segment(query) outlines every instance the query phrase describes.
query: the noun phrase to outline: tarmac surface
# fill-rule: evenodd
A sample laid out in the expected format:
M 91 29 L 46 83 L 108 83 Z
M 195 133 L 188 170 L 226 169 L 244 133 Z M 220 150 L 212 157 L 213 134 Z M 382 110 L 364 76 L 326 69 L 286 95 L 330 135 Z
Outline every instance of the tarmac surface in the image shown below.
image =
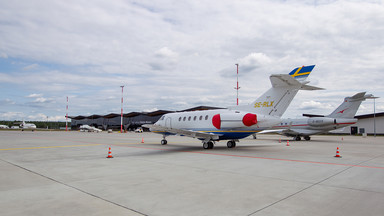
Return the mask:
M 199 140 L 178 136 L 167 137 L 168 145 L 160 145 L 161 135 L 149 133 L 109 133 L 21 131 L 0 131 L 0 215 L 172 215 L 349 215 L 384 215 L 384 137 L 338 136 L 313 136 L 311 141 L 289 141 L 290 146 L 286 146 L 287 138 L 276 135 L 258 135 L 258 139 L 248 138 L 239 141 L 236 148 L 228 149 L 225 141 L 218 142 L 213 149 L 204 150 Z M 337 146 L 343 158 L 335 158 Z M 109 146 L 113 158 L 107 158 Z

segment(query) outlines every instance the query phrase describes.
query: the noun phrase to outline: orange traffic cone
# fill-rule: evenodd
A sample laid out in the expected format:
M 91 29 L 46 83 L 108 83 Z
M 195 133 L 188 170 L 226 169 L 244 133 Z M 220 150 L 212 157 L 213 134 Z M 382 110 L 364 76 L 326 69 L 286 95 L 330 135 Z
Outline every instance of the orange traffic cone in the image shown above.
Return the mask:
M 143 137 L 141 143 L 144 143 L 144 139 Z
M 333 157 L 341 158 L 339 150 L 339 147 L 337 147 L 336 155 Z
M 287 142 L 286 146 L 290 146 L 289 141 L 288 139 Z
M 111 147 L 109 147 L 109 150 L 107 158 L 113 158 L 112 154 L 111 153 Z

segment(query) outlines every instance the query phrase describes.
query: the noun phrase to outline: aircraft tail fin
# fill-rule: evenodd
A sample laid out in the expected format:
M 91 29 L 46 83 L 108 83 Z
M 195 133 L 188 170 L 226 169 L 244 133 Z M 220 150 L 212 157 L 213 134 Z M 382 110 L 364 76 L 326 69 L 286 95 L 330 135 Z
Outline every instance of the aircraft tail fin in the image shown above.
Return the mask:
M 337 118 L 354 118 L 355 114 L 356 114 L 359 107 L 362 101 L 371 96 L 370 94 L 366 95 L 365 93 L 367 92 L 361 92 L 356 94 L 351 97 L 345 97 L 343 103 L 339 105 L 340 106 L 336 109 L 330 114 L 326 117 Z
M 309 75 L 312 71 L 315 65 L 310 66 L 304 66 L 296 68 L 288 74 L 274 74 L 270 76 L 272 87 L 255 101 L 249 105 L 239 106 L 233 107 L 233 109 L 241 110 L 260 114 L 278 116 L 282 116 L 295 96 L 299 90 L 319 90 L 323 88 L 314 87 L 314 86 L 307 85 L 308 81 L 304 81 Z

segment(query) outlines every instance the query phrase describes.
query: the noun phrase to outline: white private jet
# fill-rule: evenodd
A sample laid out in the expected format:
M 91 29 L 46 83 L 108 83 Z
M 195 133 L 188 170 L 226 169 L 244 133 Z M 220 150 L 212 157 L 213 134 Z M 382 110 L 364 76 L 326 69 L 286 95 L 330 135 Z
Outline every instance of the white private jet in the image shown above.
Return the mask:
M 91 132 L 95 132 L 99 133 L 97 132 L 102 132 L 102 130 L 92 126 L 86 125 L 81 125 L 80 128 L 80 132 L 84 132 L 86 131 Z
M 20 125 L 20 127 L 22 130 L 23 132 L 25 128 L 26 129 L 32 129 L 33 132 L 35 128 L 36 130 L 36 125 L 32 123 L 25 123 L 24 119 L 23 121 Z
M 154 124 L 150 125 L 142 125 L 148 128 L 153 132 L 163 134 L 163 139 L 160 144 L 164 145 L 167 144 L 166 136 L 171 135 L 176 135 L 187 136 L 202 140 L 204 149 L 212 149 L 215 141 L 228 140 L 227 147 L 231 148 L 235 147 L 238 140 L 260 131 L 267 129 L 281 122 L 280 118 L 287 108 L 299 90 L 318 90 L 322 88 L 306 85 L 310 82 L 305 80 L 316 65 L 304 66 L 296 68 L 288 74 L 275 74 L 270 76 L 272 87 L 252 103 L 248 105 L 236 106 L 230 108 L 204 111 L 181 112 L 165 114 Z
M 373 96 L 370 94 L 364 94 L 367 92 L 360 92 L 351 97 L 346 97 L 341 105 L 330 114 L 326 116 L 319 116 L 306 118 L 288 119 L 283 119 L 282 122 L 277 125 L 272 127 L 273 129 L 260 132 L 261 133 L 278 133 L 287 136 L 295 137 L 293 138 L 297 141 L 300 141 L 302 136 L 306 140 L 310 140 L 310 135 L 320 134 L 328 132 L 332 130 L 339 129 L 356 123 L 358 119 L 354 118 L 354 117 L 361 103 L 366 99 Z

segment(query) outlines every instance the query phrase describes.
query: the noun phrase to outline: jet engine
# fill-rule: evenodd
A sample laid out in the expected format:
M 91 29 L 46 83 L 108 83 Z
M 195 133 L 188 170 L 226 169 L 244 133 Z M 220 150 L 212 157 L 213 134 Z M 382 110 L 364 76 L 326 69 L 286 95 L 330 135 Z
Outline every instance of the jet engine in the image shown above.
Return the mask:
M 311 126 L 317 127 L 329 125 L 336 124 L 336 119 L 325 117 L 312 117 L 314 118 L 309 118 L 308 121 L 308 125 Z
M 337 118 L 337 119 L 325 117 L 314 117 L 308 119 L 308 125 L 314 127 L 322 127 L 330 125 L 346 125 L 355 124 L 357 121 L 357 119 L 351 119 Z
M 232 113 L 226 113 L 218 114 L 214 115 L 212 119 L 212 123 L 217 129 L 226 128 L 237 128 L 246 126 L 249 127 L 253 125 L 257 124 L 257 115 L 255 114 L 249 113 L 236 112 Z

